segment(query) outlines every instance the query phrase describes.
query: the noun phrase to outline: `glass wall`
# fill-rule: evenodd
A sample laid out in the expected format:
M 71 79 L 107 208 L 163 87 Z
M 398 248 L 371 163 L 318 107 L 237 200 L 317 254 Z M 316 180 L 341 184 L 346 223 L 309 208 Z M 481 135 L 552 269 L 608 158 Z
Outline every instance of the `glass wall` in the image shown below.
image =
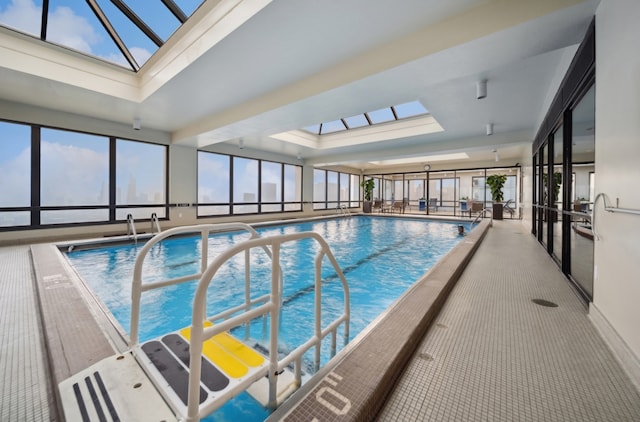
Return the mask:
M 382 199 L 382 207 L 379 211 L 392 210 L 396 212 L 400 209 L 405 213 L 430 214 L 471 217 L 473 208 L 475 213 L 492 204 L 490 190 L 485 184 L 486 175 L 495 174 L 504 174 L 507 178 L 504 189 L 505 218 L 520 218 L 518 201 L 519 201 L 520 167 L 501 167 L 482 169 L 436 171 L 430 172 L 400 173 L 377 175 L 367 175 L 375 180 L 374 199 Z M 404 202 L 403 208 L 393 207 L 393 202 L 400 200 Z
M 0 122 L 0 227 L 25 226 L 30 225 L 31 219 L 30 207 L 31 203 L 31 126 Z
M 0 122 L 0 171 L 2 178 L 0 185 L 0 227 L 8 229 L 23 228 L 36 228 L 54 225 L 88 224 L 123 221 L 130 212 L 135 218 L 150 219 L 153 212 L 160 218 L 166 217 L 167 207 L 167 146 L 158 145 L 93 134 L 6 122 Z
M 572 229 L 569 241 L 571 250 L 570 275 L 589 298 L 593 296 L 593 270 L 594 254 L 593 236 L 591 229 L 591 217 L 593 210 L 593 200 L 595 177 L 595 86 L 592 86 L 578 102 L 572 111 L 571 152 L 572 171 L 576 174 L 575 193 L 571 196 L 574 200 L 571 217 L 572 223 Z
M 336 209 L 341 206 L 352 207 L 358 207 L 360 204 L 360 175 L 347 173 L 318 169 L 314 169 L 313 210 Z M 376 189 L 374 189 L 374 198 L 376 194 Z
M 198 188 L 198 201 L 197 216 L 204 216 L 225 215 L 230 214 L 230 181 L 231 169 L 230 171 L 231 156 L 200 151 L 198 151 L 198 174 L 197 178 Z
M 40 214 L 42 225 L 80 222 L 109 221 L 108 196 L 109 172 L 109 138 L 73 132 L 41 128 L 40 155 L 40 205 L 45 208 Z M 88 205 L 91 209 L 77 208 Z
M 284 164 L 284 211 L 302 211 L 302 166 Z
M 116 203 L 118 207 L 116 213 L 116 220 L 123 220 L 127 218 L 127 214 L 132 214 L 134 219 L 149 219 L 154 212 L 158 218 L 166 218 L 166 209 L 164 205 L 167 201 L 165 188 L 167 179 L 166 146 L 123 140 L 117 139 L 116 144 Z M 101 196 L 106 190 L 106 183 L 101 191 Z M 149 205 L 157 205 L 151 209 Z
M 536 213 L 535 232 L 539 240 L 558 263 L 563 271 L 575 284 L 577 288 L 588 301 L 593 298 L 593 234 L 591 230 L 591 220 L 595 174 L 595 85 L 590 85 L 583 95 L 578 97 L 562 115 L 563 122 L 548 137 L 547 142 L 541 145 L 533 161 L 538 163 L 537 170 L 540 195 L 534 191 Z M 566 156 L 566 151 L 570 151 L 570 155 Z
M 198 151 L 198 217 L 204 217 L 237 214 L 248 214 L 293 211 L 300 211 L 302 207 L 302 167 L 276 162 L 227 155 L 203 151 Z
M 562 261 L 562 241 L 563 237 L 562 232 L 562 219 L 564 207 L 562 195 L 561 193 L 565 191 L 563 181 L 563 148 L 564 144 L 563 139 L 564 126 L 560 126 L 552 135 L 553 143 L 553 175 L 550 181 L 552 194 L 550 199 L 551 209 L 549 210 L 550 224 L 553 226 L 550 232 L 553 239 L 550 243 L 553 256 L 560 262 Z
M 590 302 L 593 298 L 593 233 L 591 229 L 591 221 L 595 159 L 595 47 L 595 23 L 592 22 L 547 112 L 533 145 L 533 161 L 536 174 L 533 190 L 533 211 L 532 231 L 571 281 L 584 299 Z

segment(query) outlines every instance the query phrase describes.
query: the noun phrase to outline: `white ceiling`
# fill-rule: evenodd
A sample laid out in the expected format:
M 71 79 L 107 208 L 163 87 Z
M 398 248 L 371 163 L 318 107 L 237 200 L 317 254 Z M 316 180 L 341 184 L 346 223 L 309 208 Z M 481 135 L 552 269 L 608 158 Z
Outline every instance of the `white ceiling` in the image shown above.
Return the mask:
M 134 117 L 140 117 L 143 128 L 168 132 L 173 143 L 203 147 L 220 142 L 236 144 L 242 139 L 247 150 L 255 149 L 301 157 L 310 164 L 338 164 L 367 169 L 378 168 L 369 161 L 414 157 L 422 165 L 426 154 L 465 152 L 470 156 L 469 163 L 494 161 L 493 149 L 498 149 L 502 162 L 513 164 L 529 151 L 533 137 L 595 11 L 597 0 L 323 0 L 224 0 L 218 3 L 233 4 L 235 24 L 229 33 L 212 42 L 213 29 L 195 41 L 193 35 L 216 7 L 210 0 L 194 16 L 136 75 L 57 47 L 43 44 L 4 29 L 0 34 L 0 99 L 108 120 L 130 126 Z M 443 132 L 365 144 L 319 149 L 278 141 L 269 135 L 418 99 L 444 128 Z M 488 97 L 476 100 L 476 80 L 488 80 Z M 46 65 L 32 59 L 46 48 Z M 486 136 L 486 123 L 494 123 L 494 135 Z M 28 58 L 24 46 L 15 43 L 30 43 Z M 247 3 L 255 7 L 241 14 Z M 467 163 L 456 161 L 455 166 L 464 167 Z

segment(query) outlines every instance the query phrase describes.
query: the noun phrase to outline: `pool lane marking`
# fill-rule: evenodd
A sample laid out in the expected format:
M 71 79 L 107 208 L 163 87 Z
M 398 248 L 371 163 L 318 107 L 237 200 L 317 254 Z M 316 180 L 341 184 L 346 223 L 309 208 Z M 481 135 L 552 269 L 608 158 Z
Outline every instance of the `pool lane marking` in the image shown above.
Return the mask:
M 349 273 L 368 262 L 397 248 L 401 245 L 406 243 L 409 239 L 415 237 L 415 235 L 408 236 L 401 240 L 367 256 L 362 258 L 355 263 L 345 267 L 342 271 L 345 276 Z M 307 294 L 312 293 L 315 289 L 315 285 L 311 285 L 299 290 L 295 293 L 283 299 L 283 305 L 291 302 Z M 322 283 L 327 282 L 338 278 L 337 272 L 322 279 Z

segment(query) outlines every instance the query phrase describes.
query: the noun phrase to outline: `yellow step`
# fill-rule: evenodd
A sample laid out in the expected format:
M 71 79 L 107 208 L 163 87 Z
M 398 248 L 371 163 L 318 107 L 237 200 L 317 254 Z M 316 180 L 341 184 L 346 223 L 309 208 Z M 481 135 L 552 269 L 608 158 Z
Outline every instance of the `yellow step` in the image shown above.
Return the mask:
M 264 362 L 264 357 L 229 334 L 225 332 L 223 332 L 204 342 L 203 345 L 203 354 L 208 357 L 211 361 L 230 377 L 237 378 L 244 376 L 248 371 L 248 366 L 252 367 L 256 367 L 260 365 Z M 190 342 L 190 326 L 181 330 L 180 334 Z M 207 321 L 203 324 L 207 327 L 214 325 Z

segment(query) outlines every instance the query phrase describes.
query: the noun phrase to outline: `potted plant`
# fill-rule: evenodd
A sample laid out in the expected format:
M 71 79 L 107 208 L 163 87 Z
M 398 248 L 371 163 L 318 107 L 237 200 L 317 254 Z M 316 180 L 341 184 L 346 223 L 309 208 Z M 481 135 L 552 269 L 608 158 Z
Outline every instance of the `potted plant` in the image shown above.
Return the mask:
M 498 220 L 503 220 L 503 189 L 505 182 L 506 184 L 507 177 L 506 175 L 494 174 L 496 175 L 491 175 L 486 178 L 486 184 L 490 187 L 493 204 L 493 219 Z
M 364 199 L 363 206 L 363 213 L 371 213 L 372 207 L 372 196 L 375 184 L 374 179 L 370 178 L 368 179 L 364 179 L 360 184 L 363 190 Z
M 423 197 L 419 198 L 419 211 L 425 211 L 426 209 L 426 199 L 423 195 Z

